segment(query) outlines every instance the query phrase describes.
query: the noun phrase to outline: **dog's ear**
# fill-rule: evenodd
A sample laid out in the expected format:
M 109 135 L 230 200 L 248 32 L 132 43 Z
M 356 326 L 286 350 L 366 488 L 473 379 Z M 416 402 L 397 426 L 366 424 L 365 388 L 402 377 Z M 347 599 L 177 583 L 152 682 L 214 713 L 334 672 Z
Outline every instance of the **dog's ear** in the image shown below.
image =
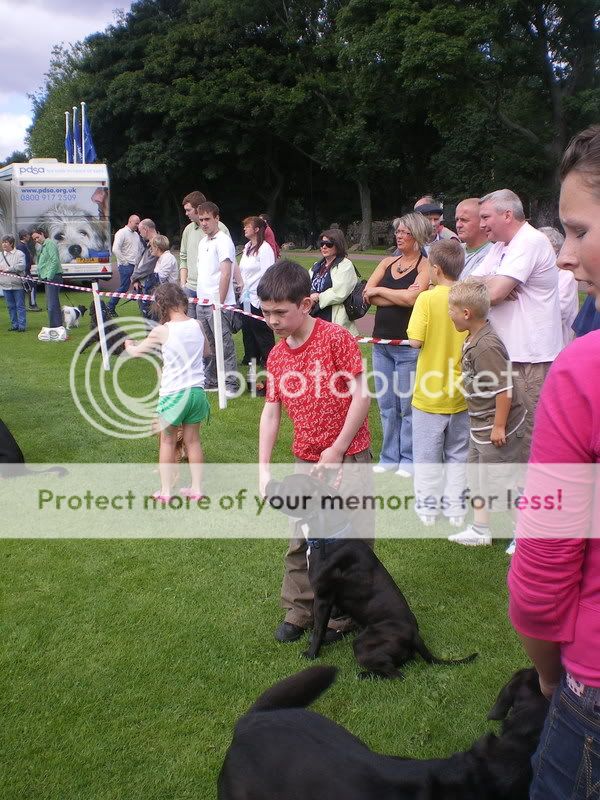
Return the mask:
M 498 695 L 494 705 L 488 714 L 488 720 L 502 720 L 506 718 L 514 703 L 518 691 L 523 687 L 538 681 L 537 673 L 532 667 L 515 672 L 507 684 L 503 687 Z

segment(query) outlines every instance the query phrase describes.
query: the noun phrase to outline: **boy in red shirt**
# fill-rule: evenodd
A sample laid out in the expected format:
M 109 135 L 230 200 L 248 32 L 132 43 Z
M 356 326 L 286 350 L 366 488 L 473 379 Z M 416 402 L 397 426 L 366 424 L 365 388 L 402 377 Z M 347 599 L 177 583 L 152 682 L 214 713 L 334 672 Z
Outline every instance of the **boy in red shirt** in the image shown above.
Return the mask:
M 371 452 L 367 416 L 370 403 L 360 350 L 353 336 L 342 327 L 311 316 L 310 279 L 307 271 L 295 262 L 284 260 L 276 263 L 266 271 L 257 288 L 265 321 L 281 339 L 270 352 L 267 364 L 268 376 L 266 402 L 261 416 L 259 443 L 260 487 L 263 494 L 270 477 L 270 459 L 278 435 L 283 405 L 294 426 L 293 452 L 298 471 L 314 471 L 317 464 L 323 470 L 343 467 L 339 494 L 359 496 L 371 494 Z M 313 593 L 308 579 L 305 537 L 296 522 L 293 529 L 286 557 L 281 599 L 287 615 L 274 634 L 279 642 L 296 641 L 312 623 Z M 371 510 L 355 510 L 351 516 L 354 536 L 371 542 L 374 536 L 373 515 Z M 353 627 L 348 616 L 330 620 L 326 641 L 336 641 Z

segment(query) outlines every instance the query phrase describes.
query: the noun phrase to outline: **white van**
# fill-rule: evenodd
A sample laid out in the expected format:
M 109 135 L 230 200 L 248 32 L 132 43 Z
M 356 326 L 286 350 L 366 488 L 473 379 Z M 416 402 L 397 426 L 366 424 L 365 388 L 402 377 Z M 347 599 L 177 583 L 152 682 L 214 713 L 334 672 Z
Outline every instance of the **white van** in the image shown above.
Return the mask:
M 109 216 L 109 181 L 107 167 L 103 164 L 65 164 L 53 159 L 32 159 L 26 163 L 13 163 L 0 169 L 0 236 L 10 232 L 18 240 L 18 231 L 24 229 L 31 230 L 34 226 L 41 225 L 58 246 L 64 277 L 71 282 L 110 279 L 112 273 L 110 243 L 111 239 Z

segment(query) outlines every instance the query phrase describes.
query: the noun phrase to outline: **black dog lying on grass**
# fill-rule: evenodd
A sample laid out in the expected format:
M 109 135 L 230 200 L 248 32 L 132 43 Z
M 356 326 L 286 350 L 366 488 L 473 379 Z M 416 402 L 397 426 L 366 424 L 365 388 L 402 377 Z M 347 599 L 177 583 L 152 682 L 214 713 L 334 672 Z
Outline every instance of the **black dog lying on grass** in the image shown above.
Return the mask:
M 308 527 L 308 575 L 314 594 L 314 627 L 310 647 L 303 655 L 312 660 L 319 655 L 333 606 L 349 615 L 362 629 L 353 642 L 355 657 L 364 670 L 359 677 L 403 678 L 399 667 L 419 654 L 427 663 L 444 664 L 457 664 L 471 662 L 477 653 L 461 659 L 447 660 L 437 658 L 429 651 L 420 634 L 417 621 L 400 589 L 372 550 L 361 540 L 344 537 L 350 527 L 348 514 L 338 508 L 331 510 L 327 500 L 332 494 L 331 487 L 306 475 L 295 474 L 281 482 L 271 481 L 265 490 L 270 503 L 290 516 L 299 517 Z
M 107 349 L 109 355 L 120 355 L 125 349 L 124 344 L 127 337 L 119 325 L 112 320 L 108 312 L 107 304 L 101 300 L 100 303 L 104 325 Z M 89 306 L 90 318 L 90 326 L 91 334 L 80 351 L 82 353 L 91 346 L 99 342 L 99 337 L 95 305 L 93 301 Z
M 333 683 L 336 673 L 334 667 L 312 667 L 276 684 L 259 697 L 248 713 L 239 720 L 218 781 L 218 800 L 526 800 L 532 775 L 530 760 L 537 746 L 549 704 L 540 692 L 537 672 L 532 668 L 518 671 L 501 691 L 487 718 L 503 720 L 499 737 L 490 732 L 478 739 L 470 749 L 443 759 L 419 760 L 405 759 L 373 753 L 362 741 L 334 722 L 305 708 Z

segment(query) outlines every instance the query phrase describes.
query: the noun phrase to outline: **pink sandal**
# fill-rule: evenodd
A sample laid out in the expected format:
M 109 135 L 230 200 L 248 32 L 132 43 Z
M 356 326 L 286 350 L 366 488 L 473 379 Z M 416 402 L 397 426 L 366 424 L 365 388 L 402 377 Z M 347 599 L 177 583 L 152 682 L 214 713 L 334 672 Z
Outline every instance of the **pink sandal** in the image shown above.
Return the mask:
M 183 487 L 179 490 L 179 494 L 183 497 L 189 499 L 193 501 L 198 501 L 203 499 L 207 496 L 201 493 L 197 493 L 192 491 L 191 487 Z
M 162 495 L 160 491 L 160 490 L 152 494 L 152 498 L 161 502 L 161 503 L 168 504 L 170 501 L 172 497 L 171 495 Z

